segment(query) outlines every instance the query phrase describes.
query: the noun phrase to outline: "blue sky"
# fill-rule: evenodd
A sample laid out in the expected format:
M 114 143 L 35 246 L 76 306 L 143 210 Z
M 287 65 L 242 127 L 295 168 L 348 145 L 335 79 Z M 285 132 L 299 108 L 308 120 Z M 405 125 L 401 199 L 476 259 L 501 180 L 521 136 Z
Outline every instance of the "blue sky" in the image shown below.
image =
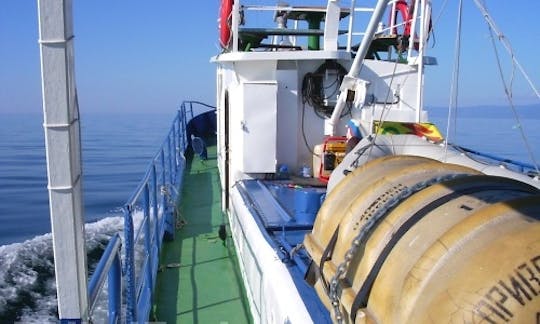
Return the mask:
M 210 57 L 218 53 L 217 40 L 217 16 L 220 2 L 216 0 L 187 1 L 175 0 L 148 1 L 74 0 L 76 74 L 81 110 L 90 111 L 147 112 L 154 111 L 165 112 L 175 110 L 183 99 L 194 99 L 214 103 L 215 66 L 209 62 Z M 41 99 L 37 14 L 36 0 L 2 0 L 0 14 L 0 111 L 41 112 Z M 460 99 L 461 105 L 503 104 L 504 97 L 497 70 L 493 68 L 495 62 L 486 27 L 472 0 L 464 0 L 465 8 L 463 48 L 468 54 L 462 56 Z M 540 30 L 535 26 L 540 10 L 540 1 L 520 0 L 510 1 L 492 0 L 487 2 L 487 6 L 500 28 L 511 41 L 517 56 L 538 87 L 540 86 L 540 62 L 539 57 Z M 426 83 L 426 105 L 431 106 L 447 106 L 453 57 L 455 11 L 457 0 L 448 0 L 447 10 L 435 27 L 435 46 L 429 54 L 437 57 L 440 66 L 428 68 Z M 520 75 L 514 83 L 514 96 L 518 104 L 540 103 L 533 92 L 526 87 Z M 500 51 L 506 75 L 510 73 L 509 59 L 505 52 Z M 434 17 L 439 16 L 442 1 L 433 1 Z M 290 0 L 290 4 L 304 4 L 308 2 Z M 316 0 L 312 4 L 324 5 L 325 1 Z M 248 3 L 261 3 L 261 0 L 255 0 Z

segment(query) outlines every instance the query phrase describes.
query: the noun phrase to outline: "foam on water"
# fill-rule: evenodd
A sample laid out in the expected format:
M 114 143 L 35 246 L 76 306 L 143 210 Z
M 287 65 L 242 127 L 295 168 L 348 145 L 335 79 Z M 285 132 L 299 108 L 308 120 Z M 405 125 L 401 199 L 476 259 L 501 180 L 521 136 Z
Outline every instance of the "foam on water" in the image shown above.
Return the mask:
M 52 242 L 52 234 L 45 234 L 23 242 L 0 246 L 0 290 L 0 320 L 7 322 L 21 321 L 27 323 L 35 323 L 54 322 L 58 321 Z M 89 269 L 91 274 L 110 239 L 115 233 L 123 234 L 123 217 L 109 217 L 85 226 L 86 241 Z M 135 218 L 136 227 L 141 218 L 138 212 Z M 100 314 L 105 312 L 97 310 Z

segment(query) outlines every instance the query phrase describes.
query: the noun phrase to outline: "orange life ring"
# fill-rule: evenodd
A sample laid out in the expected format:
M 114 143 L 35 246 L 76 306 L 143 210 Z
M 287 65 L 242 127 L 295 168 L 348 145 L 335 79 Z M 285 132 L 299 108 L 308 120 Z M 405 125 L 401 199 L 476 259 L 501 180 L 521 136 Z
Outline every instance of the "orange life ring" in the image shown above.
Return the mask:
M 411 34 L 412 19 L 414 19 L 413 15 L 414 13 L 414 1 L 409 6 L 406 0 L 398 0 L 395 4 L 395 10 L 392 11 L 392 15 L 390 19 L 394 21 L 394 25 L 392 31 L 393 34 L 398 35 L 398 27 L 395 25 L 397 21 L 397 16 L 399 12 L 403 21 L 403 31 L 401 34 L 402 36 L 409 37 Z M 418 36 L 415 34 L 413 39 L 414 43 L 414 47 L 417 51 L 419 49 Z M 428 36 L 431 31 L 432 27 L 432 22 L 430 18 L 428 30 Z
M 400 0 L 395 3 L 395 9 L 392 13 L 393 17 L 394 25 L 392 31 L 393 34 L 398 34 L 398 27 L 396 26 L 397 18 L 398 13 L 400 13 L 404 24 L 404 27 L 402 35 L 405 36 L 410 36 L 412 14 L 411 11 L 414 12 L 414 10 L 410 10 L 409 6 L 405 0 Z
M 222 0 L 221 2 L 219 20 L 218 19 L 219 34 L 219 38 L 220 44 L 222 48 L 228 48 L 230 43 L 231 35 L 231 14 L 234 0 Z

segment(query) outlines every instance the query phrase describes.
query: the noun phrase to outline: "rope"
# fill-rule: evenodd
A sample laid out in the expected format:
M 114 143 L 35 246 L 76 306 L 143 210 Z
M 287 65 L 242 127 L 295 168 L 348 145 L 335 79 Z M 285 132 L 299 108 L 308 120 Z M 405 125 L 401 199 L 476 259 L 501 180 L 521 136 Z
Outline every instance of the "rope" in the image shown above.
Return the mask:
M 391 89 L 395 77 L 398 64 L 398 63 L 397 59 L 394 64 L 394 66 L 391 78 L 388 86 L 388 90 L 386 96 L 387 99 L 390 94 Z M 388 102 L 385 101 L 383 104 L 383 108 L 381 112 L 380 116 L 378 120 L 379 124 L 379 127 L 382 126 L 382 123 L 385 119 L 385 111 L 389 111 Z M 368 145 L 369 149 L 366 156 L 370 157 L 372 152 L 372 150 L 375 145 Z M 374 132 L 372 140 L 372 143 L 376 143 L 375 142 L 377 138 L 378 132 Z M 404 80 L 405 84 L 406 80 Z
M 486 22 L 492 30 L 496 33 L 499 40 L 503 45 L 508 52 L 512 59 L 513 63 L 518 69 L 522 74 L 528 83 L 531 88 L 535 93 L 540 100 L 540 92 L 534 85 L 530 78 L 521 65 L 518 61 L 514 54 L 511 46 L 509 41 L 504 35 L 498 28 L 484 5 L 478 0 L 474 0 L 474 2 L 481 12 Z
M 502 69 L 502 67 L 496 44 L 492 26 L 488 22 L 488 28 L 490 35 L 492 45 L 495 56 L 497 63 L 499 75 L 505 91 L 505 93 L 514 117 L 517 123 L 517 127 L 521 136 L 528 154 L 534 166 L 537 173 L 540 173 L 539 167 L 536 161 L 528 140 L 526 136 L 520 119 L 515 107 L 513 100 L 513 83 L 515 75 L 516 65 L 516 61 L 511 47 L 508 47 L 510 54 L 512 58 L 512 70 L 510 80 L 508 85 L 506 81 Z M 497 33 L 499 40 L 506 40 L 506 39 L 502 33 L 498 32 Z M 489 17 L 487 11 L 484 6 L 484 13 L 485 17 Z M 507 40 L 506 42 L 510 46 Z
M 450 103 L 449 101 L 447 124 L 445 146 L 444 154 L 446 162 L 446 159 L 448 151 L 448 145 L 450 137 L 450 132 L 452 116 L 452 111 L 456 112 L 454 116 L 454 127 L 456 127 L 457 121 L 457 107 L 459 87 L 458 86 L 459 80 L 460 62 L 461 42 L 462 26 L 463 4 L 462 0 L 460 0 L 458 6 L 458 15 L 456 33 L 455 47 L 454 60 L 454 67 L 452 77 L 451 90 Z M 454 128 L 454 136 L 456 132 Z

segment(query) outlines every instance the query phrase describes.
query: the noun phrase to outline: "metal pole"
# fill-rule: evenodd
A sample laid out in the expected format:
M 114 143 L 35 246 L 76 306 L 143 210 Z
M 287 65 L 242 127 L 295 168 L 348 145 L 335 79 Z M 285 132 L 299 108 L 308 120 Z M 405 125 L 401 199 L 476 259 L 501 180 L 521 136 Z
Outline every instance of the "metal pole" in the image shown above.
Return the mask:
M 168 160 L 169 182 L 171 185 L 173 182 L 174 177 L 173 170 L 173 164 L 172 160 L 174 157 L 173 149 L 172 144 L 171 135 L 170 132 L 167 140 L 168 142 L 168 149 L 169 153 Z
M 344 107 L 348 91 L 353 84 L 348 84 L 344 90 L 344 83 L 349 82 L 357 78 L 358 77 L 366 55 L 374 35 L 377 30 L 379 22 L 383 15 L 388 4 L 389 0 L 379 0 L 368 25 L 366 31 L 351 67 L 341 86 L 341 91 L 332 115 L 329 120 L 330 132 L 328 135 L 335 135 L 336 126 L 339 121 L 342 111 Z
M 153 291 L 152 268 L 152 264 L 151 260 L 153 259 L 152 251 L 153 253 L 152 244 L 151 226 L 150 211 L 150 190 L 148 182 L 144 187 L 143 196 L 144 219 L 143 224 L 144 224 L 145 242 L 145 249 L 147 261 L 144 271 L 145 273 L 147 284 L 152 292 Z
M 121 309 L 122 303 L 122 269 L 120 251 L 120 247 L 119 250 L 115 253 L 115 257 L 112 265 L 109 271 L 108 276 L 108 291 L 109 297 L 108 301 L 109 313 L 109 323 L 121 323 L 122 319 Z
M 182 122 L 180 114 L 180 110 L 179 112 L 178 110 L 176 120 L 179 134 L 178 134 L 180 141 L 180 150 L 179 154 L 185 151 L 185 145 L 183 133 L 184 131 L 182 126 Z
M 232 51 L 237 53 L 239 45 L 238 34 L 238 30 L 240 21 L 239 13 L 240 5 L 240 1 L 234 1 L 233 3 L 232 16 L 232 23 L 231 27 L 232 37 Z
M 411 26 L 409 38 L 408 59 L 408 62 L 412 57 L 412 52 L 415 46 L 414 45 L 416 40 L 415 38 L 416 34 L 415 34 L 417 22 L 418 12 L 418 8 L 420 4 L 420 0 L 415 0 L 414 5 L 414 9 L 412 15 L 412 21 L 408 22 L 412 25 Z
M 157 177 L 156 162 L 153 162 L 152 165 L 151 182 L 152 208 L 152 212 L 154 224 L 154 235 L 156 239 L 159 242 L 158 247 L 158 255 L 161 250 L 161 239 L 162 239 L 159 235 L 158 227 L 159 222 L 158 213 L 158 196 L 157 181 Z
M 355 9 L 356 5 L 355 4 L 356 0 L 352 0 L 351 2 L 350 9 L 350 14 L 349 19 L 348 30 L 346 50 L 347 52 L 351 52 L 352 42 L 353 35 L 352 35 L 354 27 Z
M 358 50 L 350 70 L 347 76 L 356 77 L 359 75 L 362 64 L 363 66 L 363 61 L 367 53 L 372 40 L 378 28 L 378 25 L 385 11 L 388 4 L 389 0 L 380 0 L 377 4 L 370 21 L 366 29 L 366 31 Z
M 82 186 L 82 177 L 79 114 L 74 73 L 74 60 L 72 6 L 71 0 L 38 0 L 38 6 L 42 85 L 45 141 L 46 148 L 50 213 L 52 229 L 59 316 L 60 322 L 79 321 L 88 322 L 88 282 L 86 253 L 84 235 L 84 224 Z
M 137 303 L 136 290 L 136 281 L 134 247 L 134 237 L 133 212 L 132 214 L 133 209 L 131 205 L 124 205 L 124 231 L 125 253 L 125 263 L 126 271 L 125 269 L 126 283 L 126 322 L 131 322 L 136 321 L 137 310 L 136 307 Z
M 424 70 L 424 66 L 425 44 L 427 40 L 427 36 L 429 25 L 431 9 L 431 1 L 418 1 L 421 6 L 420 15 L 420 29 L 418 58 L 418 76 L 416 118 L 416 122 L 418 123 L 422 122 L 421 117 L 421 113 L 423 110 Z M 411 37 L 414 37 L 414 30 L 411 30 Z M 415 21 L 417 16 L 414 16 Z

